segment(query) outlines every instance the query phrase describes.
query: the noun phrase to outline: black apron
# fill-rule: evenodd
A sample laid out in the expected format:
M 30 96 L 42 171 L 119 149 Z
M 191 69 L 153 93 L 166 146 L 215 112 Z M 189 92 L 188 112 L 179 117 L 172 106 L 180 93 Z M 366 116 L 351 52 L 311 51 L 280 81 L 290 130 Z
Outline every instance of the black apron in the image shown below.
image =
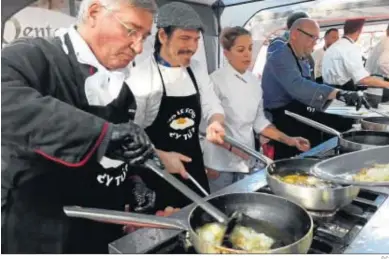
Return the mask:
M 206 175 L 202 152 L 199 139 L 199 126 L 201 118 L 201 107 L 200 96 L 196 79 L 190 67 L 186 69 L 196 90 L 195 94 L 188 96 L 166 96 L 166 87 L 160 70 L 157 63 L 157 67 L 161 80 L 163 89 L 163 93 L 158 114 L 152 125 L 146 128 L 146 132 L 157 149 L 176 152 L 189 157 L 193 160 L 188 163 L 184 163 L 187 172 L 193 176 L 205 190 L 209 191 L 209 187 L 208 180 Z M 151 171 L 147 170 L 142 175 L 142 179 L 147 183 L 148 187 L 156 192 L 156 209 L 162 210 L 168 206 L 181 208 L 192 203 L 192 202 L 168 183 Z M 192 190 L 203 196 L 196 186 L 189 180 L 183 179 L 180 175 L 174 174 L 175 177 L 183 182 Z
M 320 112 L 316 112 L 313 108 L 306 105 L 296 100 L 292 100 L 289 104 L 275 109 L 267 109 L 272 115 L 273 123 L 279 130 L 292 137 L 300 136 L 309 140 L 311 144 L 311 147 L 317 146 L 324 141 L 330 138 L 331 136 L 305 124 L 299 122 L 289 116 L 285 115 L 285 110 L 287 110 L 300 115 L 317 121 L 335 128 L 341 131 L 351 128 L 352 121 L 332 115 Z M 280 142 L 274 141 L 275 154 L 274 159 L 278 159 L 289 158 L 301 153 L 297 148 L 288 146 Z M 304 75 L 300 64 L 289 43 L 287 45 L 290 49 L 294 57 L 301 75 L 308 80 L 312 80 L 310 75 Z
M 71 205 L 119 210 L 123 210 L 131 190 L 128 190 L 127 169 L 124 165 L 117 168 L 105 170 L 100 164 L 93 161 L 80 168 L 64 168 L 55 163 L 38 156 L 36 159 L 28 161 L 32 170 L 43 170 L 42 174 L 16 186 L 9 191 L 8 200 L 2 211 L 2 253 L 108 253 L 108 244 L 121 236 L 123 232 L 121 226 L 96 222 L 88 220 L 65 217 L 62 206 Z M 136 106 L 135 98 L 127 85 L 123 84 L 121 91 L 117 98 L 106 106 L 89 106 L 85 104 L 84 110 L 114 123 L 126 122 L 133 119 Z M 69 56 L 76 82 L 80 89 L 80 96 L 84 96 L 84 79 L 87 75 L 95 72 L 95 68 L 78 63 L 69 36 L 65 34 L 65 42 L 69 50 Z M 54 44 L 62 44 L 59 39 L 54 39 Z

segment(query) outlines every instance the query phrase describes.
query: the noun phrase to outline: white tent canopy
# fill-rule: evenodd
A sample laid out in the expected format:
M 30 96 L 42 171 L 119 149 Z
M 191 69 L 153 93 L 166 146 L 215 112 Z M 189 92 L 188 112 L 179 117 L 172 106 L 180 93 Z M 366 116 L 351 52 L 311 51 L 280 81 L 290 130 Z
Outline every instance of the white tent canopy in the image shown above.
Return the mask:
M 256 57 L 260 49 L 271 35 L 278 32 L 284 28 L 287 16 L 294 11 L 300 10 L 308 12 L 313 18 L 317 20 L 323 29 L 330 27 L 342 27 L 345 18 L 366 17 L 368 24 L 387 23 L 389 20 L 389 0 L 184 0 L 189 4 L 199 13 L 203 21 L 206 26 L 206 30 L 203 36 L 203 49 L 198 52 L 206 57 L 209 73 L 220 66 L 223 60 L 218 37 L 222 28 L 228 26 L 244 26 L 251 31 L 255 42 L 254 49 L 254 57 Z M 25 7 L 36 1 L 34 0 L 2 0 L 2 31 L 6 21 L 14 14 Z M 67 0 L 69 9 L 68 15 L 75 17 L 80 0 Z M 160 7 L 170 0 L 156 0 Z

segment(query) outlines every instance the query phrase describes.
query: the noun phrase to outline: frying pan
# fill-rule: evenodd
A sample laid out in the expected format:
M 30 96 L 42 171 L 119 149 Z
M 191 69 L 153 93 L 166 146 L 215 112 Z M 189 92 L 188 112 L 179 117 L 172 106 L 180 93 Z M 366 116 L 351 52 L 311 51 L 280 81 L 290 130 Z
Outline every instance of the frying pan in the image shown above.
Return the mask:
M 276 176 L 284 176 L 292 173 L 301 172 L 305 172 L 308 174 L 313 166 L 320 161 L 316 159 L 302 158 L 283 159 L 281 160 L 273 161 L 247 146 L 228 136 L 224 136 L 224 141 L 267 164 L 266 171 L 266 178 L 269 186 L 274 193 L 302 205 L 305 209 L 312 211 L 334 211 L 339 208 L 351 203 L 359 193 L 359 188 L 355 186 L 341 186 L 343 185 L 324 187 L 310 187 L 286 183 L 278 178 Z
M 207 198 L 207 201 L 224 213 L 228 215 L 236 211 L 240 211 L 259 221 L 258 225 L 250 226 L 259 233 L 263 233 L 272 238 L 276 241 L 270 250 L 262 251 L 246 251 L 215 245 L 207 241 L 200 238 L 195 230 L 207 223 L 216 221 L 199 206 L 195 207 L 184 220 L 132 213 L 108 210 L 74 207 L 64 207 L 65 214 L 70 217 L 86 218 L 87 219 L 122 225 L 127 224 L 146 227 L 175 229 L 187 231 L 190 241 L 198 253 L 219 253 L 234 254 L 257 253 L 307 253 L 312 242 L 313 234 L 313 221 L 311 217 L 305 209 L 293 202 L 281 197 L 262 193 L 230 193 L 211 198 Z
M 364 168 L 369 168 L 377 164 L 389 164 L 389 145 L 384 147 L 378 147 L 345 154 L 322 161 L 314 165 L 311 170 L 310 173 L 320 178 L 339 184 L 351 184 L 355 186 L 385 186 L 389 187 L 389 181 L 381 182 L 376 182 L 358 181 L 353 179 L 353 176 L 359 172 Z
M 361 125 L 362 129 L 367 130 L 380 131 L 384 131 L 389 132 L 389 118 L 383 117 L 369 117 L 367 118 L 363 118 L 361 121 Z
M 339 138 L 339 142 L 341 150 L 344 151 L 349 152 L 381 146 L 389 145 L 389 132 L 377 131 L 372 131 L 360 130 L 341 133 L 334 129 L 315 121 L 294 113 L 285 110 L 285 114 L 294 118 L 299 121 L 315 128 L 336 136 Z

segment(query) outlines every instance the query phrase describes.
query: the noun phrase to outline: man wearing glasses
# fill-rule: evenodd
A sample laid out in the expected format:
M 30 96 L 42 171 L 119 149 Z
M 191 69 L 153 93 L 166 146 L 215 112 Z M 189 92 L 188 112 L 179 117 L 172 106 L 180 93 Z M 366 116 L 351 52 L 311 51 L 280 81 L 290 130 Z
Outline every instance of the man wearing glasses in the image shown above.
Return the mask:
M 273 53 L 266 62 L 263 73 L 262 81 L 264 105 L 267 111 L 271 113 L 274 125 L 286 134 L 291 135 L 298 134 L 306 138 L 311 142 L 313 147 L 321 142 L 321 133 L 314 129 L 296 121 L 285 114 L 285 109 L 307 117 L 314 117 L 313 109 L 320 111 L 325 109 L 334 98 L 355 104 L 358 110 L 365 102 L 364 98 L 359 96 L 356 92 L 351 92 L 341 91 L 327 85 L 319 84 L 311 80 L 310 73 L 303 65 L 304 59 L 312 53 L 318 39 L 320 30 L 318 25 L 314 20 L 306 18 L 300 18 L 291 26 L 289 42 L 279 50 Z M 296 150 L 281 143 L 274 143 L 275 147 L 275 159 L 287 158 L 297 154 Z
M 108 243 L 119 237 L 121 233 L 121 226 L 70 218 L 63 213 L 63 206 L 71 205 L 120 210 L 124 210 L 124 204 L 130 203 L 131 210 L 144 213 L 154 205 L 155 194 L 146 188 L 139 179 L 129 181 L 129 165 L 139 164 L 152 155 L 153 147 L 146 133 L 133 122 L 136 106 L 134 97 L 125 81 L 128 76 L 128 65 L 142 50 L 144 41 L 150 33 L 156 8 L 155 0 L 84 0 L 81 4 L 77 24 L 53 39 L 34 38 L 18 40 L 2 49 L 2 155 L 2 253 L 108 253 Z

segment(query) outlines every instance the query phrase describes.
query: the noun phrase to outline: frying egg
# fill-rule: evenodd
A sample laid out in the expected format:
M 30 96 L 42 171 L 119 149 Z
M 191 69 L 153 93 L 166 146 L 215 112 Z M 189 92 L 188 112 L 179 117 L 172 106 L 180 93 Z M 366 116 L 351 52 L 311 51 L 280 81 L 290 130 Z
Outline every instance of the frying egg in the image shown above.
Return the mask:
M 170 127 L 176 130 L 181 130 L 185 129 L 194 125 L 194 121 L 192 119 L 184 117 L 181 117 L 174 120 L 170 123 Z
M 230 236 L 230 241 L 236 248 L 244 250 L 251 252 L 256 251 L 263 251 L 271 249 L 271 247 L 275 242 L 275 240 L 268 236 L 262 233 L 257 233 L 254 229 L 247 227 L 237 225 L 233 230 Z

